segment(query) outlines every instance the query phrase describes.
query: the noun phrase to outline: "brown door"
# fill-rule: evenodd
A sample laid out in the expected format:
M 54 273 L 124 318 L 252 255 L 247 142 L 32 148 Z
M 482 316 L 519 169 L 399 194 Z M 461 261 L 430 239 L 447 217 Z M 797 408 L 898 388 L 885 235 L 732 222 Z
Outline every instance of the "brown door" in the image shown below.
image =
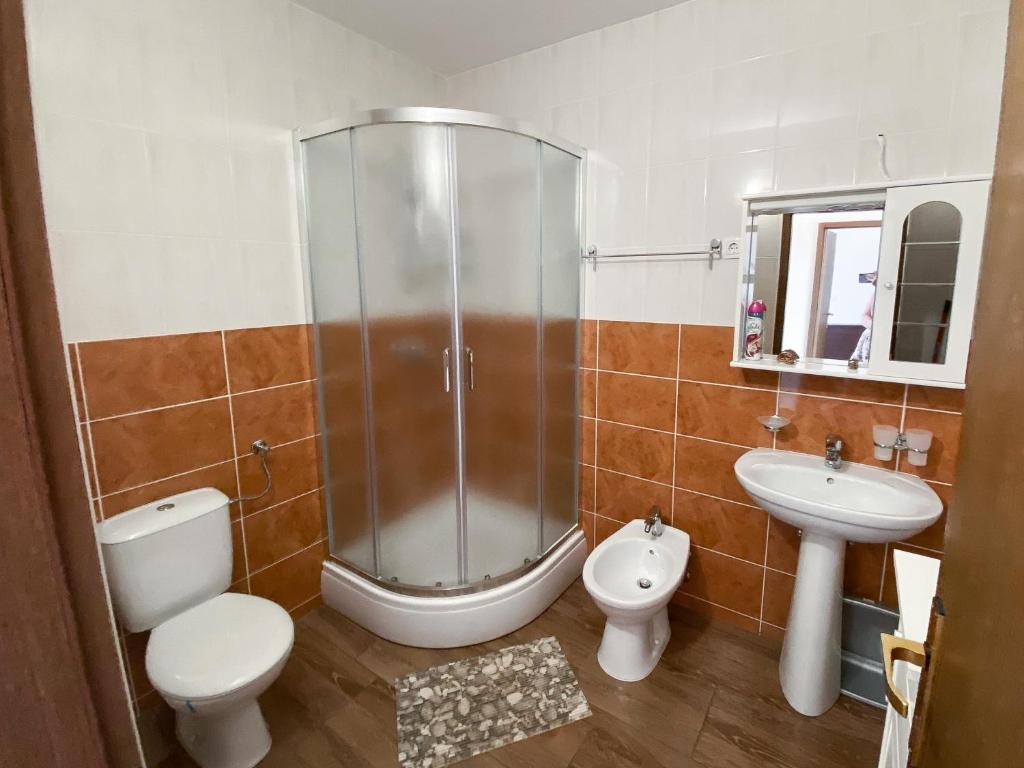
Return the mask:
M 957 474 L 957 490 L 949 517 L 939 592 L 946 617 L 932 622 L 930 656 L 921 688 L 911 742 L 911 764 L 923 768 L 1013 768 L 1024 765 L 1024 245 L 1024 3 L 1015 0 L 1011 9 L 1008 49 L 996 163 L 985 246 Z
M 140 764 L 100 570 L 78 447 L 50 270 L 36 162 L 20 0 L 0 0 L 0 768 L 86 768 Z

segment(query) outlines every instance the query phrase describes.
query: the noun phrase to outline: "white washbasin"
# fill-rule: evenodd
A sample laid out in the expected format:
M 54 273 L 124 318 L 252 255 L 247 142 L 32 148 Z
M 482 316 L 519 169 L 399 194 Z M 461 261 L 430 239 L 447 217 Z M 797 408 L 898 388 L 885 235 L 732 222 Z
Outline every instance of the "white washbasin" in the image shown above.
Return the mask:
M 942 511 L 942 502 L 933 490 L 918 477 L 855 463 L 844 463 L 839 470 L 827 468 L 822 457 L 802 453 L 756 449 L 741 456 L 734 465 L 737 479 L 749 495 L 772 516 L 800 529 L 829 533 L 849 541 L 864 543 L 879 543 L 903 540 L 922 531 L 937 521 Z
M 878 543 L 898 541 L 918 533 L 937 521 L 942 511 L 942 502 L 927 484 L 913 476 L 855 463 L 844 463 L 838 469 L 827 466 L 823 456 L 756 448 L 735 461 L 736 478 L 754 501 L 773 517 L 800 529 L 801 539 L 797 571 L 780 662 L 780 681 L 787 700 L 800 714 L 818 716 L 833 706 L 840 692 L 842 587 L 847 542 Z

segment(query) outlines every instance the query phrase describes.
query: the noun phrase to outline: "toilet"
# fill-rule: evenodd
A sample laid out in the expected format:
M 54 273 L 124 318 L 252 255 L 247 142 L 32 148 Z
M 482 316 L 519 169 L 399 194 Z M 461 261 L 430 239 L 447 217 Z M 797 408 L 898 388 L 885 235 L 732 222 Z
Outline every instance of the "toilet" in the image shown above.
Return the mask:
M 641 680 L 651 673 L 661 657 L 670 637 L 667 605 L 681 582 L 687 566 L 690 540 L 684 531 L 665 525 L 661 535 L 656 537 L 645 531 L 645 521 L 638 519 L 630 522 L 605 540 L 592 551 L 584 564 L 583 581 L 588 593 L 607 618 L 604 633 L 598 652 L 598 661 L 603 670 L 613 678 L 628 682 Z
M 152 629 L 146 651 L 146 671 L 152 685 L 176 712 L 176 733 L 185 750 L 203 768 L 250 768 L 260 762 L 270 750 L 271 737 L 256 699 L 279 675 L 293 645 L 294 629 L 290 615 L 277 604 L 259 597 L 226 592 L 232 577 L 232 540 L 228 498 L 216 489 L 206 487 L 155 501 L 98 523 L 97 530 L 115 611 L 122 628 L 132 633 Z

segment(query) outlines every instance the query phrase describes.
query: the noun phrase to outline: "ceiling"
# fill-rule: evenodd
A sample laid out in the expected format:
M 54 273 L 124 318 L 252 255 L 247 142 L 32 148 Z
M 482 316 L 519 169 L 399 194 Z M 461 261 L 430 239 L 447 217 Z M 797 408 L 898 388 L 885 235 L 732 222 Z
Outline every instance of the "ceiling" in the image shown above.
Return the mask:
M 681 0 L 296 0 L 301 4 L 420 62 L 445 75 L 454 74 L 677 4 Z

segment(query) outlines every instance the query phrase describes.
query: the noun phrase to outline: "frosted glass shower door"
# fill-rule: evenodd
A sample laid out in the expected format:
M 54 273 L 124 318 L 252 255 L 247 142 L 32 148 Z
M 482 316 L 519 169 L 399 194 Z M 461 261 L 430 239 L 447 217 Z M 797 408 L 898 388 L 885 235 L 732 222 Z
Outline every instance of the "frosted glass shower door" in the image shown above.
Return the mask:
M 541 388 L 542 406 L 542 548 L 545 552 L 577 523 L 578 446 L 577 423 L 577 346 L 580 274 L 580 162 L 577 157 L 548 144 L 542 144 L 542 363 L 543 379 Z
M 378 576 L 417 587 L 450 586 L 459 583 L 455 402 L 452 251 L 446 127 L 427 124 L 385 124 L 353 128 L 354 192 L 370 409 L 370 441 L 379 545 Z
M 511 571 L 539 555 L 538 410 L 538 316 L 540 288 L 539 142 L 521 135 L 478 127 L 456 126 L 455 133 L 459 235 L 458 248 L 463 351 L 463 390 L 465 421 L 465 466 L 467 575 L 470 582 Z

